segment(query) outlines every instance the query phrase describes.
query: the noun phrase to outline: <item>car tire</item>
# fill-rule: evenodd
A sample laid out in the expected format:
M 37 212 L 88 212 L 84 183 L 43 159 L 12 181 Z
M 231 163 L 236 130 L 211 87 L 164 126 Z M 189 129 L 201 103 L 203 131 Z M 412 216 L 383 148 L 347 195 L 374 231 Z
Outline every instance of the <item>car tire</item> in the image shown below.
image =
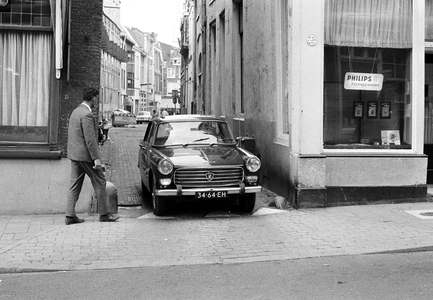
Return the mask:
M 256 199 L 256 194 L 254 193 L 250 194 L 248 194 L 240 198 L 239 201 L 240 208 L 243 212 L 250 213 L 254 210 Z
M 142 190 L 143 201 L 149 202 L 150 203 L 151 198 L 152 200 L 152 195 L 148 190 L 144 184 L 142 180 L 141 182 L 141 186 Z
M 153 207 L 153 212 L 155 216 L 161 216 L 165 215 L 167 208 L 167 201 L 164 197 L 158 196 L 157 196 L 155 192 L 156 188 L 156 183 L 155 185 L 156 180 L 154 178 L 153 183 L 152 195 Z

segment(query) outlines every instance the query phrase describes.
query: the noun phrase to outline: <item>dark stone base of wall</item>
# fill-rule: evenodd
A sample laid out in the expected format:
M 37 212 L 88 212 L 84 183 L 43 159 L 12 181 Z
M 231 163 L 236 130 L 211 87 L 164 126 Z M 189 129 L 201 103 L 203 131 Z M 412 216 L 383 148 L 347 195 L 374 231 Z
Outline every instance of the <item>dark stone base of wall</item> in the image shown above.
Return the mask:
M 427 195 L 427 186 L 421 186 L 384 187 L 329 187 L 322 189 L 304 189 L 294 188 L 294 201 L 291 201 L 291 205 L 296 208 L 304 207 L 325 207 L 349 205 L 374 204 L 396 203 L 415 202 L 424 202 L 431 201 Z

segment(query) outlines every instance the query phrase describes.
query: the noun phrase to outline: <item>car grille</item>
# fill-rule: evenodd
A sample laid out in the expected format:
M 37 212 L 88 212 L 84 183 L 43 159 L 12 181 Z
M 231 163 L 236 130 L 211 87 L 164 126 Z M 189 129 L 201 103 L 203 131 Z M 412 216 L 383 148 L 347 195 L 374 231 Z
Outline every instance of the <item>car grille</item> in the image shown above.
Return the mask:
M 239 185 L 243 180 L 243 168 L 224 168 L 210 169 L 182 168 L 175 171 L 174 177 L 174 181 L 176 185 L 180 185 L 183 187 L 221 187 Z

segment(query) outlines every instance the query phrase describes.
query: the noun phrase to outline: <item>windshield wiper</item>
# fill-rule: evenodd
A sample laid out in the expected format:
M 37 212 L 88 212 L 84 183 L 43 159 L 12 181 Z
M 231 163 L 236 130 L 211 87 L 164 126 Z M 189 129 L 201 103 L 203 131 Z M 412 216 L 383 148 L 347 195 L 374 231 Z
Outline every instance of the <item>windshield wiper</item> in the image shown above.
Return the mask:
M 153 147 L 158 148 L 163 148 L 172 147 L 176 147 L 183 146 L 183 144 L 178 143 L 176 144 L 171 144 L 157 145 L 153 145 Z
M 215 143 L 211 143 L 209 146 L 211 147 L 216 145 L 227 146 L 232 146 L 236 144 L 235 142 L 230 143 L 214 142 Z
M 210 138 L 208 137 L 203 137 L 205 138 L 200 138 L 193 140 L 192 141 L 188 143 L 184 143 L 183 146 L 184 147 L 185 147 L 191 144 L 192 143 L 202 141 L 207 140 Z
M 207 140 L 210 138 L 208 137 L 203 137 L 205 138 L 201 138 L 193 140 L 192 142 L 195 142 Z

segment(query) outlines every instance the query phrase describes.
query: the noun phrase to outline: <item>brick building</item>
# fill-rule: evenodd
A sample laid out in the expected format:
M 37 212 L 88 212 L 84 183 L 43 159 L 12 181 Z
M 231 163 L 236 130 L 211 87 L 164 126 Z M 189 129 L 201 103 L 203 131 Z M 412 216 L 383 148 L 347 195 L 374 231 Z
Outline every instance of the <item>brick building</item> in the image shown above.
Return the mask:
M 62 213 L 64 209 L 70 176 L 70 163 L 66 156 L 67 132 L 69 117 L 74 108 L 82 102 L 82 90 L 86 87 L 100 88 L 101 68 L 101 44 L 103 13 L 103 0 L 57 0 L 25 1 L 24 0 L 7 1 L 6 7 L 0 7 L 0 166 L 0 214 L 27 213 Z M 78 205 L 78 211 L 88 210 L 91 197 L 91 185 L 86 181 Z

